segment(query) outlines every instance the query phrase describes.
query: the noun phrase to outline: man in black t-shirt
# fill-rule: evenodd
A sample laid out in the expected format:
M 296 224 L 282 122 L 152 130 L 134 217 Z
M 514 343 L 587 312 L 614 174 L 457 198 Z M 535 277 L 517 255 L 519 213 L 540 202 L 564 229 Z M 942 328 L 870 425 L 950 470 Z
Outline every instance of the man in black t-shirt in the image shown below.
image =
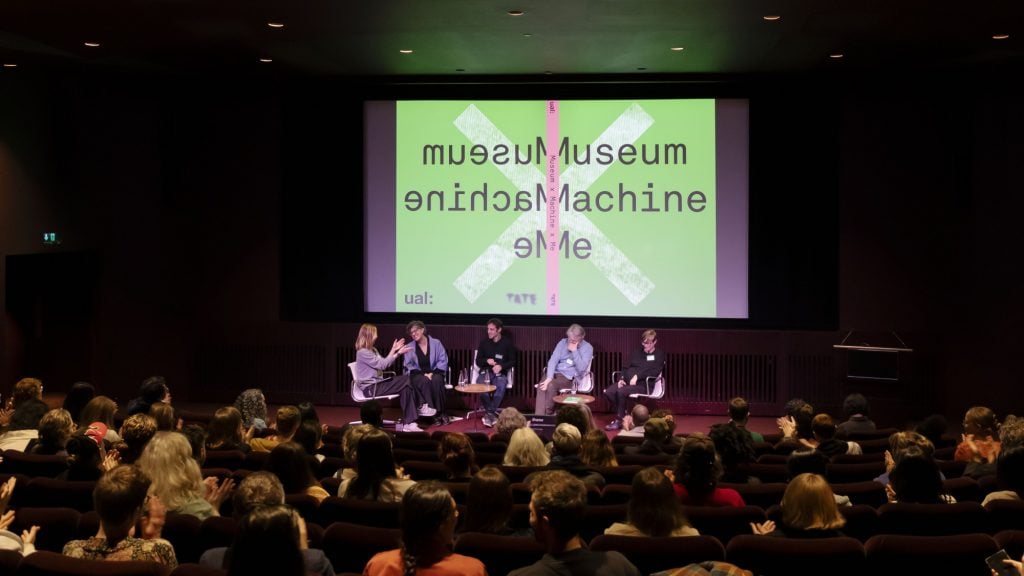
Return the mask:
M 481 341 L 478 347 L 476 358 L 476 364 L 480 371 L 477 379 L 478 383 L 489 383 L 495 386 L 496 390 L 492 394 L 482 395 L 481 402 L 486 412 L 482 420 L 484 425 L 488 427 L 493 427 L 496 421 L 500 405 L 508 385 L 509 372 L 515 366 L 516 350 L 511 340 L 503 335 L 503 322 L 497 318 L 493 318 L 487 321 L 487 338 Z

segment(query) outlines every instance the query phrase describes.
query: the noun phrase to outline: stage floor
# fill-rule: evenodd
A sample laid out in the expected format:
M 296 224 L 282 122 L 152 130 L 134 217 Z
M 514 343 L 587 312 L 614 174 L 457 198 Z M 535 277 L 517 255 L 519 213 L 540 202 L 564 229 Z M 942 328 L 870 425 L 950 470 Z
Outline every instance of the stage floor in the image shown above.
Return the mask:
M 711 425 L 729 420 L 726 416 L 702 415 L 674 415 L 677 436 L 697 432 L 707 433 Z M 359 408 L 347 406 L 317 406 L 317 412 L 322 422 L 332 426 L 341 426 L 359 419 Z M 470 419 L 456 421 L 443 426 L 430 426 L 427 431 L 443 430 L 456 432 L 475 431 L 489 432 L 493 430 L 483 426 L 478 415 Z M 764 434 L 774 434 L 778 432 L 775 415 L 770 417 L 751 417 L 748 427 L 752 430 Z M 177 409 L 211 414 L 222 405 L 185 402 L 174 402 Z M 603 427 L 611 421 L 613 416 L 611 413 L 594 413 L 594 419 L 598 426 Z M 398 408 L 385 407 L 385 418 L 392 419 L 400 415 Z M 451 415 L 463 415 L 464 411 L 448 410 Z M 276 406 L 271 406 L 270 414 L 272 418 Z M 618 432 L 608 432 L 609 437 L 613 436 Z

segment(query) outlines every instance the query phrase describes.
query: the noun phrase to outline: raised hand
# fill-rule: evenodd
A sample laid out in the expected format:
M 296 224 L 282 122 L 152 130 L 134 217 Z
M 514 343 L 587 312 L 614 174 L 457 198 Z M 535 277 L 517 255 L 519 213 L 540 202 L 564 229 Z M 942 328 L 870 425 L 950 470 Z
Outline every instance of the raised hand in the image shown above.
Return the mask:
M 769 520 L 763 523 L 750 523 L 752 531 L 755 535 L 763 535 L 768 534 L 776 530 L 776 525 L 773 520 Z

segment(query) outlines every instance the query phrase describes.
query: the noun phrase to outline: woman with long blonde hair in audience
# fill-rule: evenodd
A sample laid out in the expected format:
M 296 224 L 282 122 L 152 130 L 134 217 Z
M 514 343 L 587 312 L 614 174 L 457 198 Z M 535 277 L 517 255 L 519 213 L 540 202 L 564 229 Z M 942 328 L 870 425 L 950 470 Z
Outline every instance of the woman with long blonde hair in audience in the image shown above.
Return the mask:
M 150 493 L 158 496 L 170 512 L 193 515 L 201 519 L 218 515 L 219 506 L 230 493 L 234 486 L 234 481 L 228 478 L 218 484 L 217 479 L 212 477 L 204 481 L 198 464 L 193 457 L 192 448 L 185 436 L 177 432 L 160 431 L 156 433 L 144 449 L 137 463 L 144 472 L 153 480 Z
M 541 440 L 531 428 L 525 427 L 515 430 L 512 435 L 502 465 L 511 466 L 536 467 L 549 465 L 550 455 Z
M 844 536 L 840 529 L 845 525 L 845 519 L 840 512 L 830 486 L 824 477 L 811 473 L 803 473 L 790 480 L 784 493 L 781 504 L 782 512 L 782 524 L 777 526 L 772 520 L 762 523 L 751 523 L 754 534 L 794 538 L 823 538 Z

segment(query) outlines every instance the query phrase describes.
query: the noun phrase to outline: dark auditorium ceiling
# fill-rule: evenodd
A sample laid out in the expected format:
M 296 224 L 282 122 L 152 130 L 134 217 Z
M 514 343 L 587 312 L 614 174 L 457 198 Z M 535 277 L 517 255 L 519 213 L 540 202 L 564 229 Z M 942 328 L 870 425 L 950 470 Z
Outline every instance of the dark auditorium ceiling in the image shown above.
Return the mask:
M 375 0 L 360 2 L 352 0 L 0 0 L 0 60 L 21 69 L 61 70 L 90 68 L 178 73 L 259 73 L 268 69 L 291 76 L 445 77 L 488 76 L 575 75 L 726 75 L 764 75 L 843 70 L 933 71 L 1008 67 L 1019 69 L 1024 61 L 1024 0 Z M 268 22 L 284 23 L 284 28 L 270 28 Z M 84 42 L 99 42 L 99 47 L 85 47 Z M 774 22 L 764 16 L 781 16 Z

